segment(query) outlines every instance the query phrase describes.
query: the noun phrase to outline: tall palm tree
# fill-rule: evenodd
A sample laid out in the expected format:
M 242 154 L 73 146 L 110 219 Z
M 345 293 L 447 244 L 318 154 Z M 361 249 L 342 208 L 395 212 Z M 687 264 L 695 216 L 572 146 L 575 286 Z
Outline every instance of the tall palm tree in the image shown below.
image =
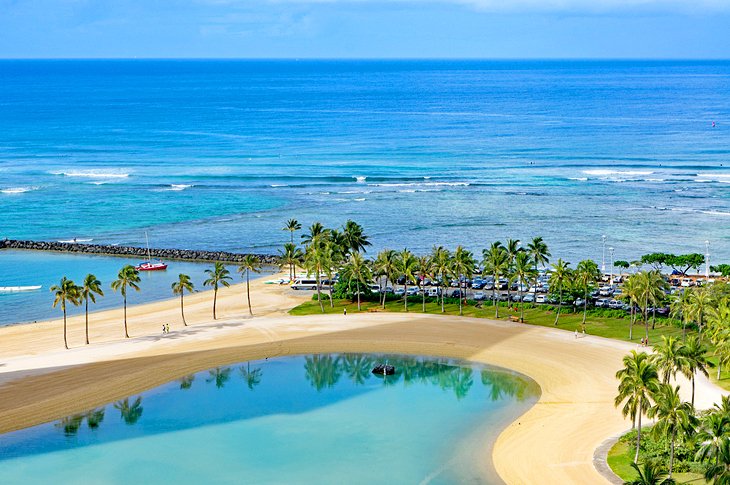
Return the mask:
M 676 374 L 687 366 L 687 362 L 683 344 L 676 337 L 672 336 L 668 337 L 662 336 L 662 342 L 654 347 L 655 352 L 652 358 L 653 364 L 657 367 L 657 371 L 661 376 L 663 384 L 668 384 L 671 378 L 676 378 Z
M 633 341 L 633 327 L 635 324 L 637 317 L 637 308 L 639 308 L 640 294 L 640 284 L 638 275 L 634 274 L 627 278 L 623 285 L 621 298 L 626 300 L 630 306 L 630 316 L 629 335 L 629 339 Z
M 54 293 L 54 301 L 52 306 L 55 307 L 60 304 L 63 314 L 64 336 L 64 344 L 66 349 L 69 349 L 67 339 L 67 302 L 77 307 L 80 303 L 80 288 L 73 281 L 63 277 L 58 285 L 53 285 L 49 290 Z
M 568 265 L 568 263 L 559 258 L 556 263 L 552 264 L 552 272 L 549 279 L 549 284 L 552 291 L 554 291 L 557 287 L 559 299 L 554 325 L 557 326 L 562 306 L 562 298 L 563 292 L 570 280 L 571 276 L 571 271 Z
M 665 473 L 658 464 L 650 461 L 646 461 L 641 468 L 637 463 L 631 463 L 631 467 L 635 470 L 638 475 L 635 479 L 624 481 L 624 485 L 672 485 L 676 484 L 676 481 Z
M 723 440 L 727 437 L 730 430 L 730 416 L 718 409 L 714 409 L 703 417 L 699 426 L 695 437 L 695 441 L 700 444 L 694 459 L 700 462 L 709 460 L 718 463 L 720 447 Z
M 279 264 L 281 269 L 288 265 L 289 271 L 289 278 L 291 282 L 296 278 L 296 268 L 298 264 L 301 264 L 303 256 L 302 251 L 293 243 L 285 243 L 283 250 L 279 250 Z
M 405 279 L 404 292 L 404 306 L 406 313 L 408 310 L 408 295 L 407 291 L 409 281 L 415 280 L 415 273 L 417 269 L 417 258 L 407 249 L 405 249 L 399 253 L 397 262 L 398 274 Z
M 214 321 L 217 319 L 216 311 L 217 299 L 217 293 L 220 286 L 229 287 L 231 278 L 229 270 L 225 267 L 223 263 L 218 261 L 214 263 L 214 267 L 211 269 L 206 269 L 204 272 L 210 276 L 203 282 L 204 286 L 210 286 L 214 289 L 213 312 Z
M 596 263 L 591 260 L 581 260 L 576 267 L 575 275 L 576 281 L 583 290 L 584 307 L 583 310 L 582 326 L 585 331 L 587 308 L 588 294 L 592 286 L 601 276 L 600 271 Z
M 353 252 L 366 252 L 365 247 L 371 245 L 367 237 L 364 233 L 362 226 L 351 220 L 347 220 L 343 228 L 342 237 L 343 253 L 347 255 L 351 254 Z
M 356 289 L 358 311 L 361 311 L 361 288 L 370 291 L 368 286 L 372 280 L 372 274 L 367 262 L 359 252 L 353 252 L 350 256 L 342 271 L 342 279 L 348 281 L 350 285 L 354 284 Z
M 426 311 L 426 293 L 424 285 L 425 279 L 432 277 L 432 272 L 433 266 L 431 258 L 428 256 L 421 256 L 417 258 L 417 270 L 418 274 L 417 283 L 421 289 L 422 297 L 422 312 L 425 313 Z
M 520 298 L 520 322 L 524 322 L 523 303 L 523 292 L 522 288 L 526 283 L 529 287 L 529 282 L 533 280 L 536 276 L 537 272 L 534 268 L 531 258 L 528 252 L 521 251 L 515 256 L 514 273 L 515 277 L 519 283 L 518 289 Z
M 542 237 L 534 237 L 531 242 L 527 246 L 527 251 L 535 265 L 535 270 L 538 270 L 538 266 L 543 266 L 548 265 L 551 254 L 548 249 L 547 245 L 544 241 Z
M 515 259 L 518 253 L 522 251 L 520 247 L 520 240 L 508 239 L 505 245 L 505 249 L 508 263 L 507 268 L 506 274 L 508 278 L 507 295 L 508 301 L 512 301 L 510 296 L 511 292 L 511 285 L 515 279 L 514 269 Z
M 123 299 L 123 313 L 125 338 L 129 338 L 127 323 L 127 288 L 131 288 L 136 291 L 140 291 L 140 288 L 138 284 L 140 281 L 139 272 L 133 265 L 125 265 L 119 272 L 116 280 L 111 283 L 112 290 L 121 292 Z
M 636 450 L 633 462 L 637 464 L 641 438 L 641 416 L 652 406 L 652 398 L 656 393 L 659 387 L 659 381 L 657 371 L 649 356 L 645 352 L 638 353 L 632 350 L 629 355 L 624 356 L 623 361 L 624 367 L 615 374 L 619 380 L 618 393 L 615 399 L 615 407 L 626 401 L 621 413 L 625 416 L 638 417 Z
M 686 341 L 686 327 L 689 322 L 690 324 L 691 306 L 690 298 L 691 292 L 689 289 L 680 294 L 678 297 L 674 299 L 670 305 L 670 317 L 682 321 L 683 333 L 683 341 Z
M 302 226 L 297 220 L 292 218 L 288 220 L 286 224 L 283 228 L 284 231 L 289 231 L 290 233 L 290 243 L 293 244 L 293 239 L 294 233 L 302 228 Z
M 638 290 L 642 308 L 645 327 L 645 337 L 648 339 L 649 322 L 648 317 L 648 310 L 651 305 L 656 306 L 660 300 L 665 297 L 665 291 L 668 287 L 667 283 L 659 270 L 652 270 L 638 273 Z
M 680 370 L 687 378 L 691 380 L 692 388 L 691 403 L 694 408 L 695 390 L 695 379 L 698 372 L 709 378 L 708 368 L 715 365 L 707 359 L 708 350 L 696 336 L 691 336 L 684 345 L 683 350 L 684 358 L 685 362 L 683 366 Z
M 184 292 L 187 291 L 191 293 L 193 292 L 194 286 L 189 276 L 185 274 L 180 273 L 179 276 L 178 281 L 171 284 L 171 288 L 174 295 L 180 295 L 180 305 L 182 321 L 186 327 L 187 325 L 184 313 Z
M 255 255 L 247 254 L 240 263 L 238 267 L 238 272 L 243 276 L 245 272 L 246 284 L 247 298 L 249 314 L 253 316 L 252 312 L 250 296 L 250 272 L 259 273 L 261 269 L 261 264 L 259 260 Z
M 682 401 L 679 395 L 679 386 L 672 387 L 670 384 L 661 384 L 657 393 L 654 397 L 655 404 L 648 410 L 647 416 L 651 418 L 657 418 L 655 425 L 652 430 L 653 435 L 668 439 L 670 443 L 669 477 L 672 476 L 674 460 L 675 442 L 678 437 L 688 436 L 693 432 L 696 421 L 693 412 L 693 406 L 689 403 Z
M 96 295 L 104 296 L 100 281 L 92 274 L 87 274 L 80 288 L 80 296 L 85 300 L 85 330 L 86 344 L 89 345 L 89 322 L 88 318 L 89 310 L 89 300 L 96 304 Z
M 396 278 L 397 268 L 397 255 L 396 251 L 387 249 L 382 251 L 378 254 L 374 263 L 375 273 L 376 275 L 385 277 L 385 287 L 387 287 L 389 281 L 393 282 Z M 385 308 L 387 292 L 383 291 L 382 304 L 382 308 Z
M 499 301 L 497 295 L 500 283 L 500 277 L 508 271 L 508 259 L 506 251 L 500 242 L 498 241 L 492 244 L 488 250 L 483 250 L 483 261 L 484 271 L 491 275 L 494 281 L 493 296 L 493 300 L 495 307 L 495 318 L 499 318 Z
M 306 247 L 304 258 L 304 266 L 310 275 L 314 273 L 317 287 L 317 297 L 322 313 L 324 313 L 324 308 L 321 293 L 321 276 L 327 262 L 325 246 L 326 241 L 321 236 L 315 236 Z
M 341 247 L 333 241 L 327 241 L 322 251 L 322 269 L 328 280 L 328 284 L 330 307 L 334 309 L 333 291 L 334 281 L 336 272 L 343 262 L 344 254 Z
M 441 293 L 441 312 L 445 313 L 444 300 L 446 292 L 446 282 L 450 274 L 452 265 L 451 260 L 451 255 L 449 250 L 440 246 L 432 248 L 431 258 L 433 266 L 432 271 L 433 269 L 434 274 L 438 276 L 439 286 Z
M 700 338 L 701 338 L 706 318 L 709 311 L 713 303 L 712 294 L 708 287 L 695 288 L 691 293 L 689 299 L 689 307 L 688 309 L 690 316 L 698 325 Z
M 307 233 L 303 234 L 301 237 L 304 245 L 310 245 L 318 239 L 321 240 L 325 238 L 329 230 L 324 227 L 321 223 L 315 221 L 310 227 Z
M 459 316 L 463 315 L 463 303 L 466 298 L 467 279 L 470 279 L 473 275 L 476 264 L 472 253 L 459 245 L 454 252 L 452 261 L 453 267 L 453 272 L 459 283 L 460 294 L 459 303 Z
M 727 298 L 722 298 L 718 303 L 709 309 L 708 321 L 711 341 L 715 346 L 715 354 L 718 358 L 718 362 L 717 379 L 720 380 L 722 368 L 730 365 L 730 300 Z

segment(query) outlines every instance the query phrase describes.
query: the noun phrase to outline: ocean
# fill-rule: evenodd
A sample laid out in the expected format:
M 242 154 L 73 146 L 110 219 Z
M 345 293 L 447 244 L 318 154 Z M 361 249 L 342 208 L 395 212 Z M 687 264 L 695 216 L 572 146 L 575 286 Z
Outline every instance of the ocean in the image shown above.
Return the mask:
M 83 60 L 4 60 L 0 68 L 0 237 L 52 240 L 87 239 L 97 243 L 143 245 L 146 231 L 152 246 L 275 253 L 290 236 L 282 228 L 288 218 L 297 218 L 305 227 L 315 221 L 338 227 L 350 217 L 363 225 L 373 244 L 368 255 L 384 247 L 426 252 L 434 245 L 463 245 L 479 254 L 495 240 L 545 238 L 554 256 L 571 261 L 602 258 L 602 234 L 618 259 L 632 260 L 648 252 L 704 252 L 707 239 L 713 263 L 730 262 L 730 138 L 730 61 L 387 61 Z M 3 274 L 23 268 L 5 266 Z

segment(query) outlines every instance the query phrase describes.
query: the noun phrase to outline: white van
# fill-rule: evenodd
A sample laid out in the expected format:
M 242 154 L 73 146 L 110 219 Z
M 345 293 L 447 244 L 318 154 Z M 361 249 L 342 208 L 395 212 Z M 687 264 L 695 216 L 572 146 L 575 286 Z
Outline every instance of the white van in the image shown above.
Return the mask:
M 381 291 L 380 285 L 376 283 L 371 283 L 373 284 L 368 285 L 369 288 L 372 293 L 380 293 Z
M 437 297 L 441 296 L 441 288 L 437 287 L 429 287 L 426 291 L 426 295 L 430 297 Z
M 539 294 L 535 296 L 535 303 L 542 304 L 546 303 L 547 301 L 547 295 L 543 294 Z
M 317 280 L 314 278 L 297 278 L 291 285 L 292 290 L 317 290 Z

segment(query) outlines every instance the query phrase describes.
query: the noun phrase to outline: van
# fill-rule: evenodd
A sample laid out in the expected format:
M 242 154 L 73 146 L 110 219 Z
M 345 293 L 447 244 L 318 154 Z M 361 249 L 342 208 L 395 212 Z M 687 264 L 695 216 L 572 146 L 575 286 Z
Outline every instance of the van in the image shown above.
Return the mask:
M 690 287 L 694 285 L 694 281 L 690 278 L 683 278 L 681 281 L 681 286 L 684 287 Z
M 373 284 L 368 285 L 369 288 L 372 293 L 380 293 L 381 291 L 380 285 L 376 283 L 371 283 Z
M 545 304 L 547 301 L 547 295 L 545 294 L 539 294 L 535 296 L 535 303 L 541 304 Z
M 317 280 L 313 278 L 297 278 L 291 285 L 292 290 L 317 290 Z
M 441 288 L 437 287 L 431 287 L 426 290 L 426 295 L 430 297 L 437 297 L 441 296 Z

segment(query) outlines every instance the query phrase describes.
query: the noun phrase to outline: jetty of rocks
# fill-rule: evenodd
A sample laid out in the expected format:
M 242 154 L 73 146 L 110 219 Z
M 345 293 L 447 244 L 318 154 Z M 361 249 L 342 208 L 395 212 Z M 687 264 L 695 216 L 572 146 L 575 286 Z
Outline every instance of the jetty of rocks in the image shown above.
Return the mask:
M 118 256 L 131 256 L 147 259 L 147 248 L 128 246 L 93 244 L 66 242 L 58 242 L 23 240 L 4 239 L 0 241 L 0 249 L 17 249 L 41 251 L 49 251 Z M 221 251 L 149 248 L 150 256 L 157 259 L 195 261 L 202 261 L 206 262 L 215 261 L 238 263 L 242 261 L 247 254 Z M 268 265 L 276 265 L 279 261 L 275 255 L 254 254 L 261 264 Z

